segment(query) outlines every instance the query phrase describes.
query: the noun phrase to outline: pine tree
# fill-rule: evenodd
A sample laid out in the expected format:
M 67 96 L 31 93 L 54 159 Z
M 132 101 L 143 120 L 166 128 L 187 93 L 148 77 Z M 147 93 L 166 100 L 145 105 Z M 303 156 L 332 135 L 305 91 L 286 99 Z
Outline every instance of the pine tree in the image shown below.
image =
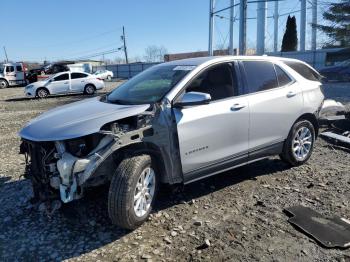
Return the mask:
M 292 16 L 288 16 L 286 26 L 286 30 L 284 35 L 283 38 L 281 51 L 284 52 L 292 51 L 296 51 L 297 49 L 298 44 L 297 31 L 296 19 L 295 16 L 291 17 Z
M 350 0 L 342 0 L 337 3 L 332 3 L 329 5 L 328 10 L 323 13 L 324 20 L 328 21 L 328 25 L 321 25 L 319 24 L 315 26 L 326 34 L 330 39 L 324 43 L 324 47 L 345 47 L 350 46 Z

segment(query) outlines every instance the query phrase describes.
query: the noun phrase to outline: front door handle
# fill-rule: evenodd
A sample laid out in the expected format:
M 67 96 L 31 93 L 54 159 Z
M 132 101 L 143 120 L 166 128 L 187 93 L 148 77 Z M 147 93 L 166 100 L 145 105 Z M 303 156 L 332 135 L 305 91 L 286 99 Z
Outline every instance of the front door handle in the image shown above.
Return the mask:
M 290 98 L 296 96 L 296 93 L 293 91 L 291 91 L 287 93 L 287 98 Z
M 245 105 L 237 103 L 235 104 L 231 107 L 231 111 L 237 111 L 245 107 Z

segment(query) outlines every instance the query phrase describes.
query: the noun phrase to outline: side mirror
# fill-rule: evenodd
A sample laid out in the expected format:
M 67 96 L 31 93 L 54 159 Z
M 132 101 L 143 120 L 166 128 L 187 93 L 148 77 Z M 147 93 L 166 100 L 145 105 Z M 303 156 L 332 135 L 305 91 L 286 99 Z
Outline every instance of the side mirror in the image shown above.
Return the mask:
M 181 98 L 174 104 L 174 107 L 182 108 L 183 107 L 190 106 L 207 104 L 211 101 L 211 97 L 210 94 L 199 92 L 189 92 L 184 94 L 183 94 Z

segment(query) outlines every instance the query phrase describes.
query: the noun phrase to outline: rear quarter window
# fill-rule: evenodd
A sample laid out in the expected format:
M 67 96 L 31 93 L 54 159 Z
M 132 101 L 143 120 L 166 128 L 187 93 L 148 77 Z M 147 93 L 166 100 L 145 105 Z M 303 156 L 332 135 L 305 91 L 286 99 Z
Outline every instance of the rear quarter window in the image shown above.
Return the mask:
M 293 81 L 287 74 L 286 72 L 277 65 L 275 65 L 275 67 L 278 83 L 280 87 L 285 86 L 292 83 Z
M 284 61 L 282 62 L 291 68 L 305 78 L 312 81 L 320 81 L 321 77 L 317 72 L 306 65 L 302 63 L 293 61 Z

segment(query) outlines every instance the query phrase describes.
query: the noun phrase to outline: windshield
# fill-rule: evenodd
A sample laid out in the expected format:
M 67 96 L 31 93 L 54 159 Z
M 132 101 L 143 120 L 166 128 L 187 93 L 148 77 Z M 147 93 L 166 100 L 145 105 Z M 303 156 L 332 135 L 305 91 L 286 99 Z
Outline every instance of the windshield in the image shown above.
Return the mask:
M 96 75 L 101 73 L 103 72 L 99 70 L 94 73 Z
M 160 100 L 185 76 L 196 67 L 194 66 L 187 66 L 165 65 L 158 65 L 144 71 L 123 84 L 110 93 L 107 98 L 108 102 L 123 104 L 144 104 L 156 102 Z

